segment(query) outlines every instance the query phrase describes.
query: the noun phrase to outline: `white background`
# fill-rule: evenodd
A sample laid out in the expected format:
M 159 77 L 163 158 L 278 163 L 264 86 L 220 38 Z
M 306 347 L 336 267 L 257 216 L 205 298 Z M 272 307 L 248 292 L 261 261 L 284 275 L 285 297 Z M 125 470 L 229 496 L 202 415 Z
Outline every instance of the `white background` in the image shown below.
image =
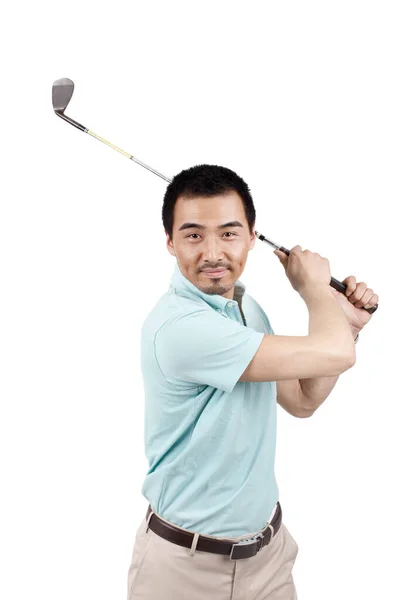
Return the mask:
M 127 574 L 136 532 L 149 504 L 140 491 L 148 467 L 144 449 L 144 401 L 140 365 L 140 328 L 145 317 L 168 287 L 175 260 L 166 250 L 160 210 L 167 182 L 54 116 L 51 103 L 52 81 L 65 76 L 75 81 L 75 92 L 66 114 L 170 177 L 195 163 L 221 164 L 237 171 L 251 186 L 257 212 L 256 229 L 288 249 L 298 244 L 329 258 L 332 275 L 341 280 L 352 273 L 379 294 L 381 305 L 358 339 L 356 366 L 342 375 L 328 398 L 311 419 L 295 419 L 279 408 L 276 472 L 285 523 L 300 547 L 293 573 L 299 599 L 318 600 L 395 597 L 398 592 L 399 536 L 398 348 L 399 330 L 398 235 L 399 169 L 399 18 L 396 1 L 277 2 L 87 2 L 20 2 L 8 6 L 1 20 L 2 84 L 0 256 L 1 394 L 0 448 L 1 456 L 1 598 L 39 598 L 43 600 L 125 600 Z M 268 245 L 257 241 L 241 279 L 269 316 L 276 335 L 307 335 L 309 312 Z

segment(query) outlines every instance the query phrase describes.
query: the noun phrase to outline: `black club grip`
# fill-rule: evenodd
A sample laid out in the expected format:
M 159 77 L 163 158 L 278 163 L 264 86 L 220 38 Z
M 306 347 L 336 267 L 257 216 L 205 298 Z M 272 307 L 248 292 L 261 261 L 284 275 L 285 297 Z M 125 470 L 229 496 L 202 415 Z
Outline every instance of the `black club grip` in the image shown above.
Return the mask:
M 342 293 L 345 294 L 347 288 L 346 287 L 343 283 L 336 279 L 332 277 L 331 276 L 330 286 Z M 372 314 L 377 310 L 378 306 L 378 304 L 377 304 L 370 308 L 361 307 L 369 313 Z M 283 252 L 288 256 L 290 255 L 290 251 L 284 247 L 283 246 L 278 249 Z

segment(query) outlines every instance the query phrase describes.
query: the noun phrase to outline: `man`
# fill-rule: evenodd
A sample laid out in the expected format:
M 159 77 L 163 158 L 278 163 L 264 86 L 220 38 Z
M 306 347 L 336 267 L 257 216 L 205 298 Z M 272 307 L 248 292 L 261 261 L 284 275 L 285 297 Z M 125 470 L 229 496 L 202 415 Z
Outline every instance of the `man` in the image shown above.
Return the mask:
M 354 338 L 372 316 L 360 307 L 374 305 L 379 297 L 352 276 L 346 278 L 347 297 L 330 287 L 329 260 L 296 245 L 289 256 L 275 250 L 291 283 L 307 305 L 309 316 L 309 336 L 276 336 L 262 307 L 248 294 L 239 278 L 255 241 L 255 210 L 248 186 L 234 171 L 215 165 L 197 165 L 176 175 L 166 190 L 162 212 L 168 250 L 177 260 L 170 287 L 151 311 L 142 327 L 142 370 L 145 392 L 145 444 L 149 467 L 142 490 L 150 505 L 138 530 L 128 575 L 128 600 L 148 599 L 157 600 L 272 600 L 297 598 L 291 571 L 299 548 L 283 522 L 274 470 L 277 402 L 294 417 L 309 417 L 328 396 L 339 375 L 355 364 Z

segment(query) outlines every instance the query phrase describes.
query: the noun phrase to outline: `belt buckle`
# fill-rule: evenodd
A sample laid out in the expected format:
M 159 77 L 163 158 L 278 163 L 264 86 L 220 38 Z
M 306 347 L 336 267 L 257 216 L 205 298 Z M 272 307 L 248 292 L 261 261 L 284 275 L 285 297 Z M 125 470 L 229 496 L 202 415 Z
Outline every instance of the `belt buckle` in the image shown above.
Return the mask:
M 249 558 L 255 556 L 261 548 L 262 544 L 262 540 L 265 536 L 259 532 L 254 536 L 246 540 L 242 540 L 237 543 L 232 545 L 232 548 L 230 554 L 230 559 L 235 560 L 245 558 Z M 241 546 L 246 546 L 248 547 L 253 546 L 249 555 L 250 556 L 237 556 L 235 549 Z

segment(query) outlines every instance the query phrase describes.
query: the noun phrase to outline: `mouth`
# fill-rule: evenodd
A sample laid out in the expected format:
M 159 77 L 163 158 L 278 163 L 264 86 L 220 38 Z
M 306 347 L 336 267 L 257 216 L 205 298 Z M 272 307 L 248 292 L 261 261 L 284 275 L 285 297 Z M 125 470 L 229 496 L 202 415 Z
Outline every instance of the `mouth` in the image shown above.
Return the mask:
M 202 271 L 205 276 L 211 278 L 219 278 L 223 276 L 227 273 L 227 269 L 208 270 L 208 269 Z

